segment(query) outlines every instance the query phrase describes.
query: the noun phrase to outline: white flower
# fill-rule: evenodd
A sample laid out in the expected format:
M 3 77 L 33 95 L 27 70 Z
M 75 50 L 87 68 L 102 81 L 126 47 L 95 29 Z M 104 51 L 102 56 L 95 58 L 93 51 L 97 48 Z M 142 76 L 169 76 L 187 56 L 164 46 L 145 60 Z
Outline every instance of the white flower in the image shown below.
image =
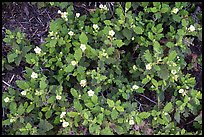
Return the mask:
M 3 100 L 7 103 L 7 101 L 8 103 L 10 99 L 7 97 Z
M 102 56 L 107 56 L 107 53 L 104 52 L 103 51 Z
M 77 65 L 77 62 L 75 61 L 71 61 L 71 63 L 73 66 Z
M 25 96 L 27 92 L 26 90 L 25 90 L 20 93 L 24 96 Z
M 152 68 L 151 64 L 150 63 L 146 65 L 146 69 L 149 70 Z
M 90 90 L 86 93 L 88 93 L 88 96 L 93 96 L 94 95 L 94 91 Z
M 100 3 L 99 8 L 103 9 L 104 8 L 102 4 L 101 5 Z
M 80 13 L 76 13 L 76 14 L 77 19 L 80 15 Z
M 178 13 L 179 9 L 178 8 L 174 8 L 171 12 L 175 13 L 176 15 Z
M 133 70 L 136 70 L 137 66 L 136 68 L 136 65 L 133 65 Z
M 63 121 L 62 125 L 63 127 L 67 127 L 69 124 L 69 122 Z
M 57 95 L 56 98 L 57 100 L 61 100 L 62 97 L 59 95 Z
M 58 9 L 58 14 L 59 14 L 63 13 L 59 10 Z
M 179 93 L 184 93 L 184 89 L 179 89 Z
M 133 40 L 136 38 L 132 37 L 132 41 Z
M 110 30 L 109 33 L 110 36 L 114 36 L 115 34 L 116 33 L 112 30 Z
M 130 119 L 129 122 L 130 125 L 134 125 L 135 123 L 133 119 Z
M 133 90 L 137 90 L 139 87 L 140 86 L 134 85 L 132 87 Z
M 62 18 L 67 19 L 67 14 L 69 13 L 65 12 L 62 12 L 61 15 Z
M 86 47 L 86 45 L 85 44 L 81 44 L 81 46 L 80 47 L 83 52 L 85 51 Z
M 171 70 L 171 73 L 174 75 L 177 73 L 176 70 Z
M 165 111 L 164 115 L 168 115 L 167 111 L 166 113 Z
M 71 37 L 72 35 L 73 37 L 74 33 L 73 31 L 69 31 L 68 33 Z
M 191 26 L 187 29 L 190 30 L 191 32 L 194 31 L 195 31 L 195 27 L 193 25 L 189 25 Z
M 105 4 L 103 7 L 104 10 L 108 10 L 107 6 Z
M 40 54 L 41 50 L 38 46 L 37 46 L 34 50 L 36 54 Z
M 63 112 L 60 114 L 60 118 L 63 118 L 66 114 L 66 112 Z
M 34 72 L 32 72 L 31 77 L 32 78 L 34 79 L 38 77 L 38 74 Z
M 80 83 L 81 86 L 84 87 L 85 87 L 87 83 L 86 80 L 81 80 Z
M 188 85 L 187 87 L 186 85 L 186 89 L 189 89 Z
M 97 24 L 93 24 L 93 27 L 95 30 L 99 28 Z

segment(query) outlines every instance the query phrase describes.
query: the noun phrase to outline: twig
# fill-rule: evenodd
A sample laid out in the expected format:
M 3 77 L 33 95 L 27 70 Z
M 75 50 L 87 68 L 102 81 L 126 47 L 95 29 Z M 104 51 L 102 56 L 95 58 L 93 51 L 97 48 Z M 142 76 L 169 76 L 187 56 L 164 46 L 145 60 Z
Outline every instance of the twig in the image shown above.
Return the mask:
M 12 86 L 3 80 L 2 81 L 3 83 L 10 87 L 12 87 Z
M 143 111 L 144 110 L 142 106 L 144 104 L 141 104 L 135 97 L 134 99 L 138 104 L 139 102 L 139 112 L 141 107 Z
M 147 99 L 153 103 L 158 104 L 156 102 L 145 96 L 141 94 L 138 94 L 141 96 Z
M 11 83 L 15 75 L 14 74 L 8 83 Z

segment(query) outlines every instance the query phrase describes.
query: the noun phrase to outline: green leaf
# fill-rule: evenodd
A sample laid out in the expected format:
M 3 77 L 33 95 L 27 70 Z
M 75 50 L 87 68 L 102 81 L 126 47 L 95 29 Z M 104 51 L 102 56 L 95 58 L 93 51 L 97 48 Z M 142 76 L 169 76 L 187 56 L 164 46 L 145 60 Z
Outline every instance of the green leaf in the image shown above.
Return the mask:
M 140 27 L 138 26 L 134 28 L 134 32 L 137 34 L 142 34 L 143 33 L 143 29 Z
M 105 25 L 109 25 L 108 26 L 112 24 L 110 20 L 106 20 L 104 21 Z
M 169 78 L 169 71 L 165 65 L 160 65 L 161 70 L 156 72 L 158 73 L 158 75 L 161 79 L 166 80 Z
M 14 62 L 14 60 L 18 55 L 16 53 L 12 53 L 7 55 L 8 63 Z
M 161 13 L 165 13 L 169 11 L 169 8 L 165 7 L 164 7 L 162 8 L 161 9 Z
M 105 127 L 105 129 L 102 129 L 100 133 L 102 134 L 100 135 L 114 135 L 113 132 L 112 132 L 110 127 Z
M 65 68 L 65 72 L 67 72 L 68 73 L 73 71 L 75 67 L 74 66 L 70 64 L 71 65 L 69 65 Z
M 71 117 L 75 117 L 79 115 L 78 112 L 68 112 L 68 116 Z
M 79 62 L 82 57 L 82 50 L 79 48 L 75 50 L 74 57 L 76 60 L 77 61 Z
M 30 104 L 26 110 L 27 113 L 29 113 L 34 109 L 35 105 L 36 104 L 31 104 L 31 106 Z
M 159 10 L 155 7 L 151 8 L 150 7 L 151 12 L 155 13 L 156 12 Z
M 16 113 L 17 108 L 17 104 L 15 102 L 11 102 L 9 106 L 10 112 L 10 113 L 14 113 L 12 114 Z
M 122 33 L 129 41 L 132 37 L 132 31 L 126 28 L 125 27 L 122 31 Z
M 113 45 L 117 45 L 118 48 L 119 46 L 119 48 L 123 46 L 125 43 L 122 42 L 122 40 L 114 40 L 113 43 Z M 108 51 L 107 52 L 109 55 Z M 114 51 L 114 50 L 113 49 L 113 51 Z
M 74 100 L 74 106 L 77 111 L 81 111 L 82 110 L 82 106 L 78 100 Z
M 45 114 L 46 119 L 50 118 L 52 114 L 52 110 L 48 110 Z
M 153 78 L 152 77 L 151 81 L 156 88 L 158 88 L 158 82 Z
M 25 112 L 25 109 L 23 105 L 21 103 L 20 106 L 18 108 L 17 112 L 20 116 L 21 115 Z
M 152 32 L 148 32 L 148 38 L 153 41 L 154 37 Z
M 202 113 L 200 113 L 194 120 L 198 122 L 200 124 L 202 124 Z
M 172 61 L 176 58 L 177 54 L 177 52 L 176 51 L 172 51 L 172 53 L 171 51 L 168 57 L 168 61 Z
M 24 90 L 28 89 L 30 87 L 28 83 L 26 81 L 20 80 L 16 80 L 16 83 L 18 87 Z
M 2 125 L 10 125 L 11 124 L 10 119 L 5 119 L 7 120 L 2 121 Z
M 174 43 L 170 42 L 167 42 L 166 45 L 167 47 L 172 48 L 174 47 Z
M 162 49 L 161 46 L 158 41 L 154 41 L 153 44 L 153 48 L 156 53 L 162 53 Z
M 45 107 L 44 107 L 40 110 L 44 112 L 45 112 L 49 110 L 51 108 L 47 106 Z
M 124 110 L 125 109 L 121 106 L 116 106 L 116 108 L 119 112 L 123 112 Z
M 140 114 L 139 112 L 139 117 L 143 119 L 145 119 L 149 117 L 150 115 L 150 113 L 148 112 L 141 112 Z
M 81 44 L 87 44 L 88 40 L 88 38 L 84 32 L 83 31 L 79 37 L 79 41 L 80 39 Z
M 72 87 L 70 91 L 73 97 L 74 96 L 76 98 L 78 98 L 78 94 L 76 90 L 73 88 Z
M 40 120 L 39 127 L 39 129 L 45 132 L 49 131 L 49 130 L 53 129 L 53 125 L 51 124 L 46 120 Z
M 172 110 L 173 106 L 171 102 L 167 103 L 163 110 L 165 112 L 170 112 Z
M 178 111 L 177 110 L 175 114 L 174 115 L 174 119 L 178 122 L 176 123 L 180 123 L 180 112 Z
M 91 98 L 91 99 L 94 104 L 98 103 L 98 97 L 95 95 L 94 94 Z
M 43 90 L 47 87 L 48 84 L 46 82 L 46 77 L 44 75 L 41 79 L 40 84 L 40 89 Z
M 85 119 L 88 119 L 89 117 L 87 113 L 85 111 L 84 115 Z
M 114 121 L 118 116 L 119 114 L 116 109 L 113 109 L 111 113 L 111 117 Z
M 56 98 L 55 96 L 51 96 L 48 100 L 47 102 L 51 104 L 55 102 Z
M 149 50 L 146 50 L 144 54 L 145 59 L 150 63 L 153 61 L 152 58 L 152 56 Z
M 181 20 L 181 17 L 178 15 L 173 14 L 173 16 L 172 16 L 174 21 L 178 22 L 178 24 Z
M 97 117 L 97 122 L 101 125 L 103 121 L 104 114 L 102 113 L 100 113 Z
M 111 107 L 114 107 L 114 101 L 109 99 L 107 99 L 107 105 L 108 103 L 109 107 L 113 108 Z
M 131 7 L 131 2 L 126 2 L 125 7 L 125 12 L 127 12 Z

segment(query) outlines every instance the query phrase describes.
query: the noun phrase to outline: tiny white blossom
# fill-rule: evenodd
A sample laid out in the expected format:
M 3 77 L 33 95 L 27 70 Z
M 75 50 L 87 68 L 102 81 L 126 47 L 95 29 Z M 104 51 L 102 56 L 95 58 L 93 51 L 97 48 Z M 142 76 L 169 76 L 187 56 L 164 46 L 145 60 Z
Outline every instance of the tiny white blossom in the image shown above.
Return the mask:
M 64 121 L 62 124 L 63 127 L 67 127 L 69 124 L 69 122 Z
M 170 12 L 172 12 L 176 14 L 178 13 L 179 9 L 177 8 L 172 8 L 174 9 Z
M 59 14 L 63 13 L 59 10 L 58 9 L 58 14 Z
M 86 47 L 86 45 L 85 44 L 81 44 L 81 46 L 80 47 L 83 52 L 85 51 Z
M 99 28 L 97 24 L 93 24 L 93 27 L 95 30 Z
M 85 87 L 87 83 L 86 80 L 81 80 L 80 83 L 81 86 L 84 87 Z
M 136 68 L 136 65 L 133 65 L 133 70 L 136 70 L 137 66 Z
M 25 96 L 27 92 L 26 90 L 25 90 L 21 92 L 21 95 Z
M 184 93 L 184 89 L 179 89 L 179 93 Z
M 109 33 L 110 36 L 114 36 L 115 34 L 116 33 L 112 30 L 110 30 Z
M 135 123 L 133 119 L 130 119 L 129 122 L 130 125 L 134 125 Z
M 60 114 L 60 118 L 63 118 L 66 114 L 66 112 L 63 112 Z
M 174 75 L 177 73 L 176 70 L 171 70 L 171 73 Z
M 104 8 L 102 3 L 101 5 L 100 3 L 99 8 L 103 9 Z
M 195 31 L 195 27 L 193 25 L 189 25 L 191 26 L 187 29 L 190 30 L 191 32 Z
M 77 62 L 75 61 L 71 61 L 71 63 L 73 66 L 77 65 Z
M 86 93 L 88 93 L 88 96 L 93 96 L 94 95 L 94 91 L 90 90 Z
M 151 64 L 150 63 L 146 65 L 146 69 L 149 70 L 152 68 Z
M 167 111 L 166 113 L 165 111 L 164 115 L 168 115 Z
M 136 38 L 133 37 L 130 39 L 134 40 Z
M 62 97 L 59 95 L 57 95 L 56 98 L 57 100 L 61 100 Z
M 103 51 L 102 56 L 107 56 L 107 53 L 104 52 Z
M 188 85 L 187 87 L 186 85 L 186 89 L 189 89 Z
M 140 86 L 134 85 L 132 87 L 133 90 L 137 90 L 139 87 Z
M 76 13 L 76 14 L 77 19 L 80 15 L 80 13 Z
M 67 14 L 69 13 L 65 12 L 62 12 L 61 15 L 62 18 L 67 19 Z
M 74 33 L 73 31 L 69 31 L 68 33 L 71 37 L 72 35 L 73 37 Z
M 10 100 L 7 96 L 4 100 L 6 103 L 10 101 Z
M 32 78 L 34 79 L 38 77 L 38 74 L 34 72 L 32 72 L 31 77 Z
M 107 6 L 105 4 L 103 7 L 104 10 L 108 10 Z
M 41 50 L 38 46 L 37 46 L 34 50 L 36 54 L 40 54 Z

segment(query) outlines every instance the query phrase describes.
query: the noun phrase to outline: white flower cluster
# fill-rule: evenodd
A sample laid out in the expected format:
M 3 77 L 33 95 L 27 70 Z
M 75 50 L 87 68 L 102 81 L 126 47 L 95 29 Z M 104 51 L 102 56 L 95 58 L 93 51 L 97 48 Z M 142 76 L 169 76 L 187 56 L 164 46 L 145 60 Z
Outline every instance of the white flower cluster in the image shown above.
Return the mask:
M 99 8 L 105 10 L 109 10 L 106 5 L 101 4 L 100 3 Z
M 63 112 L 60 114 L 60 118 L 63 118 L 66 114 L 66 112 Z
M 84 87 L 86 86 L 87 82 L 86 80 L 81 80 L 80 83 L 81 86 Z
M 98 28 L 100 27 L 96 24 L 93 24 L 93 28 L 96 30 L 100 29 Z
M 81 46 L 80 47 L 83 52 L 86 50 L 86 45 L 85 44 L 81 44 Z
M 68 21 L 67 15 L 69 14 L 66 12 L 62 12 L 59 10 L 58 9 L 58 14 L 61 14 L 61 17 L 66 21 Z
M 133 90 L 137 90 L 139 87 L 140 86 L 134 85 L 132 87 Z
M 69 122 L 67 122 L 64 120 L 63 119 L 62 127 L 64 127 L 64 128 L 68 126 L 69 124 Z
M 133 119 L 133 116 L 129 121 L 129 125 L 134 125 L 135 123 Z
M 179 91 L 180 95 L 181 93 L 183 97 L 184 96 L 188 93 L 183 89 L 179 89 L 178 93 Z
M 106 53 L 104 49 L 102 49 L 102 54 L 101 55 L 107 58 L 108 58 L 108 54 Z
M 88 93 L 88 96 L 93 96 L 94 95 L 94 91 L 90 90 L 86 93 Z
M 9 97 L 6 97 L 4 100 L 6 103 L 10 101 Z

